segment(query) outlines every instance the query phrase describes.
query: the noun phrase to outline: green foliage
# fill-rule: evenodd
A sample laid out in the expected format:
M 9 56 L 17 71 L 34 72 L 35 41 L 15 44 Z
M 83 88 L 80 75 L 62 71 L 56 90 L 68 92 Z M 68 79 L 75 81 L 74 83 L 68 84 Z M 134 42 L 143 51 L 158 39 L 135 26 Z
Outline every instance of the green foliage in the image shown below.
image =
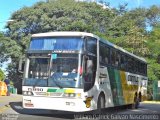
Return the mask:
M 160 55 L 160 46 L 159 48 L 160 42 L 160 27 L 159 29 L 160 26 L 156 26 L 158 27 L 154 27 L 153 30 L 154 31 L 151 31 L 150 35 L 149 33 L 149 37 L 147 43 L 147 44 L 149 48 L 152 52 L 150 55 L 150 57 L 153 57 L 158 60 L 158 56 Z
M 146 14 L 147 22 L 152 26 L 157 26 L 157 25 L 160 21 L 160 7 L 155 5 L 154 5 L 152 6 L 148 9 L 148 10 Z
M 150 80 L 158 80 L 160 77 L 160 64 L 157 63 L 156 60 L 152 59 L 148 59 L 148 76 Z
M 10 84 L 16 88 L 17 88 L 18 92 L 18 93 L 22 93 L 21 89 L 22 91 L 22 74 L 18 72 L 17 67 L 17 62 L 13 62 L 11 63 L 10 63 L 7 70 L 8 74 L 8 79 L 10 80 Z
M 21 52 L 22 50 L 20 46 L 19 46 L 15 40 L 11 40 L 9 37 L 5 37 L 5 36 L 1 34 L 0 37 L 0 62 L 3 63 L 3 62 L 8 60 L 8 58 L 13 58 L 11 59 L 15 60 L 21 56 Z
M 5 77 L 4 73 L 0 68 L 0 81 L 3 81 Z

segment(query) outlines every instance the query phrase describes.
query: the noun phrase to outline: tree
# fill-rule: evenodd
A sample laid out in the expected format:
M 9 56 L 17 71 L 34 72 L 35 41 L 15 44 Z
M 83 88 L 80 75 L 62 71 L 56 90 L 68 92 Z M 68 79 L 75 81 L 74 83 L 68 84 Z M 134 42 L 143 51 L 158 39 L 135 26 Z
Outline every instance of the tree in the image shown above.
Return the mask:
M 157 27 L 154 27 L 153 30 L 149 35 L 147 42 L 147 44 L 151 52 L 148 56 L 149 60 L 148 59 L 149 63 L 149 70 L 148 68 L 149 72 L 149 76 L 151 80 L 159 80 L 160 78 L 160 68 L 159 70 L 160 66 L 160 56 L 159 58 L 160 54 L 160 46 L 159 48 L 160 42 L 160 29 L 157 25 Z
M 5 76 L 3 71 L 0 69 L 0 81 L 4 80 Z
M 157 26 L 157 25 L 160 21 L 160 7 L 155 5 L 151 6 L 147 11 L 147 12 L 146 16 L 148 24 L 153 27 L 156 26 Z
M 1 32 L 0 37 L 0 62 L 2 63 L 8 60 L 8 58 L 12 58 L 12 60 L 17 60 L 17 58 L 19 58 L 22 54 L 21 53 L 22 49 L 21 48 L 17 43 L 15 40 L 9 39 L 11 38 L 4 36 Z

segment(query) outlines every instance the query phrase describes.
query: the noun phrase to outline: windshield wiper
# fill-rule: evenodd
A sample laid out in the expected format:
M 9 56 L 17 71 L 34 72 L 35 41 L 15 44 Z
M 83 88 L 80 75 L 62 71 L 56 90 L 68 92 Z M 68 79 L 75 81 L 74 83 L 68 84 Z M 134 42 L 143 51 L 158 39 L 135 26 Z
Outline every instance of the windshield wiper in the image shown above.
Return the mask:
M 55 83 L 58 87 L 62 89 L 63 87 L 55 82 Z
M 60 85 L 54 80 L 54 82 L 58 87 L 62 89 L 63 87 Z

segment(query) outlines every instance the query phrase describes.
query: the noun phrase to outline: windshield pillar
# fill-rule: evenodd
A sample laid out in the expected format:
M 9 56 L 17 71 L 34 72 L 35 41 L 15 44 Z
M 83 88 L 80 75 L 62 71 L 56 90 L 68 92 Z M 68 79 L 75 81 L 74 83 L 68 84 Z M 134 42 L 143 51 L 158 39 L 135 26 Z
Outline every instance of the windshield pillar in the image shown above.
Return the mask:
M 81 75 L 82 69 L 82 59 L 81 54 L 78 54 L 78 68 L 77 72 L 78 72 L 76 84 L 76 87 L 81 86 L 82 88 L 81 84 L 82 86 L 82 73 Z
M 29 65 L 30 61 L 28 57 L 27 57 L 25 61 L 25 65 L 24 74 L 24 78 L 28 78 L 29 69 Z

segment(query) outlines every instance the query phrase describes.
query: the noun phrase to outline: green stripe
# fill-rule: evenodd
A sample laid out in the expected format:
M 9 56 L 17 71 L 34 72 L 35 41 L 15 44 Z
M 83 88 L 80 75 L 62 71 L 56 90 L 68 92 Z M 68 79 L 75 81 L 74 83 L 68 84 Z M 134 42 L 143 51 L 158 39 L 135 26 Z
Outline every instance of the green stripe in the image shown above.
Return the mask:
M 117 85 L 118 99 L 118 105 L 123 105 L 124 103 L 123 95 L 122 86 L 120 74 L 120 71 L 118 70 L 114 70 L 115 72 L 115 77 Z
M 53 92 L 60 93 L 64 93 L 65 91 L 65 89 L 56 89 L 50 88 L 46 91 L 49 92 Z
M 50 89 L 50 88 L 46 91 L 49 92 L 56 92 L 57 89 Z
M 122 105 L 124 104 L 124 100 L 123 96 L 122 85 L 121 81 L 120 72 L 119 70 L 116 70 L 112 68 L 108 68 L 109 77 L 110 81 L 111 87 L 112 92 L 113 100 L 115 106 Z
M 66 91 L 63 89 L 57 89 L 56 93 L 57 92 L 60 93 L 64 93 Z

